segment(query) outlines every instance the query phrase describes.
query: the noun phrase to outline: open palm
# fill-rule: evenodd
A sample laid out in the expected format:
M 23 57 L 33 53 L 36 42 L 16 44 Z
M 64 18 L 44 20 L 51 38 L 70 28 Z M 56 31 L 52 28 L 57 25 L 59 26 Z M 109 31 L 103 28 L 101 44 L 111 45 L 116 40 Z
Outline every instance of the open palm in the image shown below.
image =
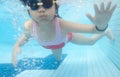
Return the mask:
M 116 6 L 115 4 L 112 8 L 111 5 L 112 2 L 110 2 L 112 1 L 108 2 L 106 7 L 104 7 L 104 3 L 102 2 L 100 6 L 100 9 L 99 9 L 97 4 L 94 4 L 95 16 L 91 16 L 90 14 L 87 14 L 87 16 L 91 21 L 92 23 L 96 25 L 99 29 L 103 29 L 106 28 L 109 21 L 116 7 Z

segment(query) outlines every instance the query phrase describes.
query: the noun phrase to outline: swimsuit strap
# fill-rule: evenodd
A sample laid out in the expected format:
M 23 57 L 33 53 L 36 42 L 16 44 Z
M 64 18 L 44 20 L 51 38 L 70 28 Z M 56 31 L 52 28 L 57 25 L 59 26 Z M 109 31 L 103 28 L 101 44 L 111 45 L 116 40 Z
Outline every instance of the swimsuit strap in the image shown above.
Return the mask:
M 55 20 L 56 32 L 56 39 L 60 39 L 58 38 L 62 37 L 60 25 L 59 20 L 56 16 Z
M 38 23 L 35 21 L 33 21 L 33 35 L 37 40 L 38 38 L 38 36 L 37 33 L 38 35 L 37 31 Z

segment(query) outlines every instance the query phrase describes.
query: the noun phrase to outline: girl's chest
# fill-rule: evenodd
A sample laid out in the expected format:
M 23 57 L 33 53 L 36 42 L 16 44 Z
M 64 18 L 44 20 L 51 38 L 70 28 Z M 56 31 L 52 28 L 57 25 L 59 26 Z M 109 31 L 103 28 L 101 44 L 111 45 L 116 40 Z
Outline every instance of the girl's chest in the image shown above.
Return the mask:
M 55 37 L 57 36 L 55 31 L 38 31 L 37 34 L 39 40 L 44 41 L 51 41 L 57 38 Z

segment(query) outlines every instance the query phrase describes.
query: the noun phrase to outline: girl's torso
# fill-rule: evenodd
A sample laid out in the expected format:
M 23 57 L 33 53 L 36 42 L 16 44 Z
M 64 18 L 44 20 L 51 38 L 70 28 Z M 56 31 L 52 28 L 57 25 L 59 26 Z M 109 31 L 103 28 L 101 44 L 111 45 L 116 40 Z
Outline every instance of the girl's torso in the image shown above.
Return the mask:
M 59 19 L 57 18 L 55 18 L 54 22 L 54 26 L 55 28 L 53 30 L 49 31 L 40 31 L 39 28 L 39 24 L 38 26 L 37 22 L 33 21 L 32 26 L 33 28 L 32 35 L 40 44 L 40 45 L 44 46 L 55 45 L 62 43 L 66 41 L 66 36 L 62 31 L 60 26 Z

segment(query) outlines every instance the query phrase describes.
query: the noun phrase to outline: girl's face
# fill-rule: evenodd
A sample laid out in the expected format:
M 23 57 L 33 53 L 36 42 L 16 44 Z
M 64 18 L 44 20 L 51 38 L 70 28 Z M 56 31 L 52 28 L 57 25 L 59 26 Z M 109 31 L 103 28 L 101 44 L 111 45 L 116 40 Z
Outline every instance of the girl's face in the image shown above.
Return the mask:
M 40 21 L 45 20 L 43 21 L 47 20 L 45 21 L 52 20 L 54 18 L 55 14 L 55 6 L 54 4 L 51 8 L 47 9 L 43 8 L 45 7 L 40 6 L 38 10 L 32 10 L 30 9 L 29 11 L 32 18 L 37 21 L 42 20 Z
M 51 0 L 46 0 L 48 1 L 44 0 L 42 0 L 47 2 L 42 2 L 44 3 L 37 1 L 39 2 L 32 2 L 30 3 L 29 1 L 28 5 L 32 8 L 29 9 L 29 12 L 31 16 L 35 21 L 40 21 L 38 22 L 42 21 L 46 21 L 51 20 L 54 18 L 55 14 L 55 4 L 50 3 L 50 1 L 53 1 Z M 37 5 L 38 3 L 39 5 L 40 6 Z M 32 1 L 34 0 L 30 0 Z

